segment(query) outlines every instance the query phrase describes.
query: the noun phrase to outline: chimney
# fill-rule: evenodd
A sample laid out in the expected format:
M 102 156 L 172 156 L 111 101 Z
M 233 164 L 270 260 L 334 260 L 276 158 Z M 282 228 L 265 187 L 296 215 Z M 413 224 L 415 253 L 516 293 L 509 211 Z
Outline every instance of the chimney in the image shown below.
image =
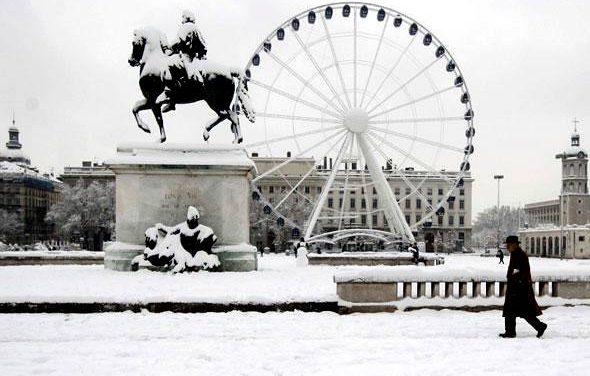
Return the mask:
M 260 155 L 256 152 L 253 152 L 252 155 L 253 158 L 257 157 Z
M 327 156 L 324 156 L 323 161 L 323 169 L 326 170 L 327 168 Z
M 291 152 L 289 151 L 287 151 L 287 158 L 290 158 L 291 156 Z
M 332 158 L 330 158 L 329 161 L 329 169 L 331 170 L 333 167 Z

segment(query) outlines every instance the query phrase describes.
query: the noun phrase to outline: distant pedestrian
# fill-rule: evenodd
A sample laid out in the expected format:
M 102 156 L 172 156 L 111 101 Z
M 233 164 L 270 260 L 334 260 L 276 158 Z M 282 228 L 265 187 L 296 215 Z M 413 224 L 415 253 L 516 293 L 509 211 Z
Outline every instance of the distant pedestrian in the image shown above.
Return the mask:
M 503 312 L 503 316 L 505 320 L 505 332 L 498 335 L 504 338 L 514 338 L 516 335 L 516 317 L 523 317 L 537 332 L 537 337 L 540 338 L 548 326 L 537 318 L 542 313 L 535 299 L 528 257 L 524 251 L 520 248 L 517 236 L 511 235 L 506 238 L 506 244 L 507 248 L 510 253 L 510 260 L 507 272 L 507 287 Z
M 408 247 L 408 251 L 412 253 L 413 258 L 413 262 L 417 265 L 418 265 L 419 257 L 419 250 L 417 245 L 418 244 L 414 242 L 413 244 Z
M 496 257 L 500 258 L 499 259 L 499 264 L 504 264 L 503 258 L 504 260 L 504 255 L 501 249 L 498 249 Z

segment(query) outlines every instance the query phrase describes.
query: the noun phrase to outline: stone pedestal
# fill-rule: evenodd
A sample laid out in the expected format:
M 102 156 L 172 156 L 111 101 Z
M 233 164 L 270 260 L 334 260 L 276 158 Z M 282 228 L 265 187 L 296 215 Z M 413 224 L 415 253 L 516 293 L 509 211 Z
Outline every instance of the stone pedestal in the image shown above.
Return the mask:
M 105 267 L 116 270 L 130 270 L 130 260 L 144 250 L 144 231 L 158 222 L 170 226 L 185 221 L 188 205 L 196 206 L 201 216 L 200 222 L 212 228 L 218 239 L 214 249 L 220 259 L 223 271 L 248 271 L 257 269 L 256 247 L 249 245 L 249 180 L 255 167 L 243 147 L 228 145 L 150 144 L 124 144 L 118 146 L 116 157 L 106 162 L 116 176 L 116 243 L 105 251 Z

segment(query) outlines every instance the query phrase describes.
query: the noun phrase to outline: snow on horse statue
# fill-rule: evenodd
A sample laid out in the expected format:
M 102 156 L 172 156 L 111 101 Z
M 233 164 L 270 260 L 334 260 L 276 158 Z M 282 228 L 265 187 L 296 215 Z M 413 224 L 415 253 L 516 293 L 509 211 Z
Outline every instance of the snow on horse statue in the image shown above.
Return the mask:
M 211 228 L 199 223 L 199 212 L 195 207 L 189 206 L 187 213 L 187 220 L 175 226 L 169 227 L 159 223 L 145 231 L 145 242 L 146 246 L 143 258 L 155 266 L 172 268 L 172 273 L 205 269 L 214 270 L 220 266 L 219 258 L 212 251 L 212 247 L 217 239 Z M 164 233 L 163 238 L 159 233 Z
M 232 68 L 202 60 L 194 60 L 190 65 L 179 55 L 168 56 L 167 51 L 171 51 L 165 35 L 153 27 L 146 27 L 134 31 L 133 46 L 131 56 L 128 61 L 131 66 L 140 66 L 139 85 L 144 98 L 136 102 L 132 110 L 139 128 L 150 134 L 149 126 L 138 116 L 140 111 L 151 109 L 160 128 L 160 142 L 164 142 L 166 138 L 161 106 L 166 105 L 169 109 L 173 109 L 175 103 L 184 104 L 204 100 L 218 116 L 208 123 L 202 135 L 206 141 L 209 137 L 209 131 L 216 125 L 225 120 L 229 120 L 234 137 L 233 143 L 241 143 L 243 139 L 241 133 L 238 114 L 241 110 L 250 122 L 255 122 L 255 116 L 248 93 L 247 81 L 241 70 Z

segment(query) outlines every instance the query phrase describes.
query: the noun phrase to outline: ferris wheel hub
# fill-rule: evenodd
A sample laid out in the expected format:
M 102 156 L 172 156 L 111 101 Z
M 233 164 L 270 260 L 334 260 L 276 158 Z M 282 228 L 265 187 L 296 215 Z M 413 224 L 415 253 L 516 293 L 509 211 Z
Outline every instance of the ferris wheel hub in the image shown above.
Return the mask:
M 343 124 L 346 128 L 352 132 L 357 133 L 362 133 L 366 131 L 368 127 L 368 123 L 369 117 L 367 111 L 361 108 L 351 108 L 347 113 L 343 120 Z

